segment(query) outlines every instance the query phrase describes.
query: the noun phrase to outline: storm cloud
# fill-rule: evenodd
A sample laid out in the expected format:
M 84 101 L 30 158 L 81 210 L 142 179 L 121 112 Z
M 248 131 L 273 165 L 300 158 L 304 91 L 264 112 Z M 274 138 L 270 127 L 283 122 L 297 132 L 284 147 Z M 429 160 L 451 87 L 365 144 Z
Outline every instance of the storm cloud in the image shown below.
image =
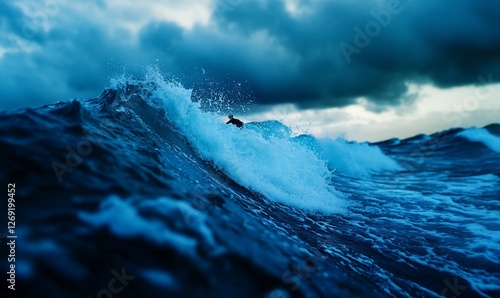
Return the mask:
M 491 77 L 491 83 L 500 81 L 500 2 L 492 0 L 460 1 L 401 0 L 371 1 L 323 0 L 256 1 L 237 0 L 199 1 L 206 4 L 209 17 L 188 27 L 173 21 L 125 9 L 117 12 L 104 0 L 76 4 L 67 0 L 50 0 L 37 5 L 35 1 L 22 1 L 25 5 L 2 2 L 0 8 L 2 39 L 0 43 L 0 84 L 1 109 L 13 108 L 75 97 L 84 98 L 97 95 L 105 86 L 110 77 L 124 73 L 140 75 L 146 66 L 154 65 L 178 78 L 181 82 L 201 93 L 214 81 L 221 82 L 220 87 L 228 92 L 243 83 L 255 101 L 265 105 L 291 103 L 300 108 L 342 107 L 354 103 L 360 98 L 366 98 L 375 109 L 409 103 L 417 96 L 409 91 L 410 84 L 432 84 L 441 88 L 482 84 L 477 77 Z M 175 1 L 150 1 L 151 8 L 174 5 Z M 183 9 L 188 11 L 196 1 L 187 1 Z M 27 9 L 32 2 L 33 9 Z

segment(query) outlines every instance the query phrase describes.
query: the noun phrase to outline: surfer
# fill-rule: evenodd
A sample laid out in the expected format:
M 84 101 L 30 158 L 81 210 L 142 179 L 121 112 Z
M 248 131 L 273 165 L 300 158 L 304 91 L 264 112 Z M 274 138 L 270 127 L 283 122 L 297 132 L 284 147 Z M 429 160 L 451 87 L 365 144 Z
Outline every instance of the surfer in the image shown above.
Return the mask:
M 230 123 L 235 125 L 240 128 L 244 127 L 243 126 L 243 122 L 240 120 L 233 117 L 233 115 L 229 115 L 228 117 L 230 120 L 225 124 L 230 124 Z

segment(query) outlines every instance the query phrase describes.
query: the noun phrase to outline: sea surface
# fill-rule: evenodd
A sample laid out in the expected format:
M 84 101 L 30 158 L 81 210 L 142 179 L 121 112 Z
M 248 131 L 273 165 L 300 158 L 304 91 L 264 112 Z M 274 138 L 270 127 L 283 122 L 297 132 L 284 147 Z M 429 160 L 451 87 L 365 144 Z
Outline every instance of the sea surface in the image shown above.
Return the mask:
M 0 178 L 6 193 L 8 184 L 15 184 L 16 245 L 15 250 L 16 291 L 6 290 L 8 274 L 2 276 L 2 297 L 254 297 L 278 298 L 299 297 L 500 297 L 500 124 L 493 124 L 484 128 L 452 129 L 431 135 L 419 135 L 405 140 L 393 139 L 377 143 L 362 143 L 297 134 L 278 121 L 246 123 L 242 129 L 225 124 L 226 115 L 202 108 L 201 102 L 192 102 L 192 91 L 153 73 L 142 80 L 118 79 L 96 99 L 58 103 L 41 107 L 0 113 Z M 7 220 L 2 214 L 1 272 L 8 272 Z M 7 197 L 5 193 L 0 212 L 7 215 Z

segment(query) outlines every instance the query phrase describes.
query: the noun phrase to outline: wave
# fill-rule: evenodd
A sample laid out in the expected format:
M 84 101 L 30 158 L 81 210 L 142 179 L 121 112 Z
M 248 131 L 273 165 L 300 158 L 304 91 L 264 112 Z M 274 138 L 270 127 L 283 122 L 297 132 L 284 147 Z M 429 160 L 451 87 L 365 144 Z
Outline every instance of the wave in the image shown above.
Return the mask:
M 471 128 L 461 132 L 457 134 L 457 136 L 463 137 L 472 142 L 477 142 L 481 143 L 496 153 L 500 153 L 500 137 L 496 136 L 491 133 L 485 128 Z
M 384 154 L 379 147 L 366 143 L 360 143 L 339 138 L 335 139 L 322 138 L 318 139 L 313 136 L 307 135 L 300 135 L 295 138 L 296 141 L 310 148 L 316 152 L 320 158 L 326 161 L 330 169 L 345 174 L 356 177 L 361 177 L 376 173 L 383 173 L 399 171 L 401 168 L 395 160 Z
M 462 296 L 498 296 L 499 168 L 500 155 L 491 149 L 497 142 L 496 125 L 481 129 L 454 129 L 430 135 L 421 135 L 405 140 L 394 139 L 374 144 L 294 134 L 290 128 L 275 120 L 246 123 L 243 129 L 225 124 L 226 118 L 218 112 L 206 112 L 191 100 L 192 92 L 175 83 L 166 81 L 154 71 L 142 80 L 120 78 L 98 98 L 82 102 L 75 101 L 13 112 L 0 113 L 0 145 L 3 149 L 1 179 L 19 184 L 19 217 L 24 224 L 19 229 L 19 254 L 24 256 L 18 263 L 20 288 L 33 297 L 38 288 L 53 290 L 64 296 L 99 288 L 112 269 L 127 266 L 127 272 L 139 277 L 124 295 L 191 297 L 207 296 L 290 297 L 354 297 L 374 295 L 425 296 L 439 295 L 446 283 L 468 285 Z M 408 161 L 415 169 L 409 171 L 402 161 Z M 101 268 L 102 274 L 96 276 L 95 268 Z M 227 284 L 228 276 L 236 282 Z
M 286 138 L 264 138 L 260 133 L 253 129 L 239 129 L 231 125 L 226 125 L 219 114 L 201 111 L 199 103 L 191 102 L 191 91 L 177 84 L 165 81 L 161 75 L 153 72 L 147 80 L 148 83 L 126 80 L 121 81 L 116 87 L 123 90 L 132 84 L 142 85 L 144 89 L 138 90 L 137 95 L 148 95 L 143 99 L 156 105 L 161 104 L 167 118 L 184 137 L 188 140 L 190 144 L 203 159 L 210 162 L 240 185 L 261 194 L 268 199 L 280 203 L 307 210 L 328 213 L 343 211 L 347 203 L 342 196 L 329 182 L 331 172 L 324 161 L 318 159 L 314 152 Z
M 349 204 L 345 195 L 335 189 L 332 173 L 336 171 L 349 175 L 364 176 L 376 172 L 399 170 L 398 164 L 378 148 L 365 143 L 361 144 L 340 139 L 318 139 L 309 135 L 294 137 L 289 127 L 275 120 L 246 123 L 243 129 L 238 129 L 234 126 L 225 124 L 225 120 L 217 113 L 202 111 L 199 103 L 191 101 L 191 91 L 176 83 L 167 81 L 157 72 L 151 71 L 143 82 L 124 78 L 115 80 L 115 89 L 129 92 L 129 97 L 140 96 L 153 107 L 163 109 L 166 117 L 204 160 L 208 161 L 240 185 L 261 194 L 269 200 L 309 211 L 317 211 L 323 213 L 342 213 Z M 134 91 L 130 86 L 142 86 Z

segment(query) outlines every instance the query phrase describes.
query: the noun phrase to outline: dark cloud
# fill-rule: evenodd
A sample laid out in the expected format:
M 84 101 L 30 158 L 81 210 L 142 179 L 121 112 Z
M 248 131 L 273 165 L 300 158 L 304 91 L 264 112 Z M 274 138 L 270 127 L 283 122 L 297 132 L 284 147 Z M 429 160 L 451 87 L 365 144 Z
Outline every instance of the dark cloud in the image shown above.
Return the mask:
M 83 17 L 77 13 L 65 10 L 61 6 L 59 14 L 49 15 L 45 22 L 53 27 L 47 33 L 41 25 L 37 25 L 32 19 L 20 13 L 8 15 L 17 24 L 12 30 L 6 31 L 11 40 L 7 47 L 11 49 L 0 61 L 0 87 L 1 109 L 9 109 L 38 105 L 75 98 L 85 99 L 98 95 L 109 82 L 110 77 L 126 70 L 137 73 L 139 66 L 145 59 L 141 57 L 140 53 L 129 52 L 129 41 L 113 35 L 105 30 L 98 24 L 91 22 L 91 16 Z M 45 13 L 41 5 L 39 12 Z M 71 24 L 63 23 L 71 19 Z M 12 5 L 11 10 L 17 8 Z
M 500 30 L 496 30 L 500 16 L 500 4 L 493 1 L 393 1 L 315 1 L 313 7 L 310 1 L 302 1 L 299 5 L 305 12 L 294 15 L 288 12 L 283 1 L 246 1 L 221 15 L 215 20 L 216 31 L 211 27 L 196 28 L 170 49 L 172 54 L 182 62 L 205 67 L 216 74 L 230 74 L 233 79 L 248 81 L 258 102 L 270 104 L 290 102 L 302 107 L 341 106 L 352 103 L 355 98 L 364 97 L 381 106 L 408 102 L 408 98 L 417 98 L 412 94 L 407 94 L 409 83 L 431 82 L 441 87 L 449 87 L 479 83 L 477 76 L 493 74 L 494 81 L 499 81 Z M 343 51 L 342 45 L 356 47 L 356 52 Z M 162 48 L 162 42 L 156 42 L 156 46 Z
M 448 87 L 464 84 L 477 83 L 477 76 L 492 71 L 498 73 L 498 69 L 492 69 L 484 66 L 498 61 L 500 40 L 497 30 L 492 29 L 499 23 L 492 18 L 485 21 L 475 8 L 492 5 L 492 1 L 480 1 L 458 7 L 456 1 L 440 1 L 440 6 L 428 1 L 401 2 L 400 13 L 391 15 L 391 19 L 386 27 L 381 26 L 380 34 L 372 38 L 365 48 L 360 48 L 360 53 L 350 56 L 351 63 L 347 63 L 344 55 L 329 54 L 336 63 L 330 68 L 316 74 L 325 79 L 323 84 L 331 86 L 329 95 L 334 98 L 364 96 L 381 103 L 397 102 L 405 91 L 406 82 L 418 82 L 429 80 L 443 87 Z M 357 27 L 366 32 L 366 25 L 373 21 L 372 12 L 388 11 L 388 7 L 366 5 L 356 13 L 346 14 L 346 9 L 325 2 L 324 8 L 317 8 L 324 14 L 317 17 L 341 16 L 341 21 L 336 23 L 336 27 L 330 30 L 334 46 L 345 42 L 354 46 L 356 34 L 353 28 Z M 352 15 L 366 16 L 353 21 L 349 19 Z M 500 18 L 500 10 L 490 7 L 495 12 Z M 483 51 L 488 51 L 494 55 L 484 56 Z M 483 22 L 480 27 L 477 18 Z M 321 41 L 316 47 L 322 47 Z M 345 32 L 351 33 L 345 36 Z
M 111 31 L 83 11 L 68 11 L 64 18 L 54 17 L 51 21 L 55 23 L 48 32 L 41 30 L 28 42 L 39 46 L 28 52 L 8 53 L 0 61 L 2 108 L 8 108 L 25 99 L 66 99 L 61 97 L 84 97 L 99 93 L 108 77 L 123 72 L 138 74 L 146 65 L 155 64 L 178 77 L 189 87 L 194 87 L 197 95 L 209 95 L 214 81 L 221 82 L 215 86 L 228 92 L 241 91 L 240 82 L 257 102 L 265 104 L 293 103 L 300 107 L 327 107 L 348 105 L 360 97 L 368 98 L 374 111 L 388 106 L 411 102 L 417 96 L 408 93 L 408 83 L 432 83 L 440 87 L 449 87 L 479 83 L 477 76 L 487 77 L 491 74 L 494 82 L 500 81 L 500 2 L 492 0 L 463 1 L 449 0 L 436 1 L 426 0 L 349 1 L 345 0 L 298 1 L 298 14 L 288 12 L 284 1 L 222 1 L 216 1 L 212 23 L 205 25 L 198 25 L 188 31 L 173 23 L 152 21 L 141 28 L 136 41 L 126 29 Z M 2 15 L 1 30 L 22 38 L 26 18 L 16 6 L 2 2 L 0 8 Z M 106 11 L 105 2 L 97 1 L 87 5 L 98 5 Z

